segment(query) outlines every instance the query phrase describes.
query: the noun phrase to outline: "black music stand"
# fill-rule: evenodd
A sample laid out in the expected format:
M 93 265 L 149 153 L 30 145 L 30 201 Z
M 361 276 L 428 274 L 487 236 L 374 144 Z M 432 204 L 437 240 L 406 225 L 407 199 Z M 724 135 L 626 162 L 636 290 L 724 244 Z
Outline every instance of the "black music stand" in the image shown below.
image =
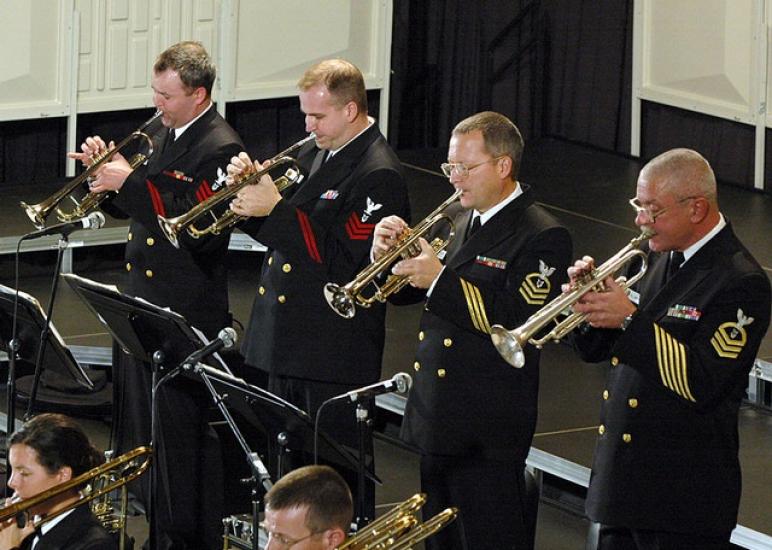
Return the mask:
M 7 351 L 9 364 L 19 360 L 35 365 L 40 351 L 44 360 L 41 366 L 43 374 L 52 372 L 51 381 L 57 379 L 67 385 L 67 389 L 72 392 L 87 393 L 94 391 L 95 385 L 84 369 L 80 366 L 52 323 L 46 331 L 45 346 L 41 349 L 41 337 L 47 325 L 46 314 L 38 300 L 25 292 L 19 291 L 16 312 L 16 335 L 11 334 L 13 330 L 14 305 L 18 291 L 0 284 L 0 349 Z M 15 417 L 14 405 L 16 400 L 16 379 L 15 367 L 9 369 L 7 414 L 8 424 L 6 430 L 8 434 L 14 431 Z M 11 351 L 11 341 L 16 338 L 15 352 Z
M 312 456 L 315 449 L 315 436 L 318 443 L 319 455 L 325 463 L 357 472 L 359 468 L 359 460 L 324 432 L 315 433 L 314 422 L 306 412 L 272 393 L 252 385 L 241 379 L 199 363 L 191 372 L 197 374 L 207 387 L 245 453 L 253 474 L 252 505 L 253 527 L 258 524 L 257 517 L 260 502 L 259 487 L 270 489 L 270 479 L 258 456 L 247 445 L 227 406 L 231 406 L 251 425 L 266 435 L 266 439 L 277 444 L 276 480 L 283 475 L 283 461 L 289 452 L 299 452 Z M 368 479 L 380 484 L 380 480 L 370 472 L 366 472 Z M 257 530 L 253 530 L 253 545 L 257 544 Z
M 142 362 L 153 365 L 151 401 L 151 447 L 156 443 L 156 392 L 159 386 L 179 373 L 183 362 L 190 354 L 206 345 L 208 341 L 201 331 L 191 326 L 183 316 L 169 309 L 160 307 L 145 300 L 122 293 L 116 287 L 102 284 L 73 274 L 61 275 L 86 304 L 125 352 Z M 154 509 L 156 468 L 151 466 L 150 497 L 147 513 L 150 524 L 151 540 L 155 540 Z M 217 353 L 211 356 L 225 372 L 231 372 Z

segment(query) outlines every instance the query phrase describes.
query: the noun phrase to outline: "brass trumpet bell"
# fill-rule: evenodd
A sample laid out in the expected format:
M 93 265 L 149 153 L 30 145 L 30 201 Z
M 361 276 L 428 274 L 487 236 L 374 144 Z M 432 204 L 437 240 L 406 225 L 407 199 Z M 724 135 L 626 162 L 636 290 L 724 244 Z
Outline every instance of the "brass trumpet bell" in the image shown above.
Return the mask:
M 462 190 L 457 190 L 431 213 L 414 227 L 406 231 L 398 240 L 382 257 L 368 265 L 350 282 L 342 286 L 331 282 L 326 284 L 323 291 L 325 299 L 332 309 L 342 317 L 350 319 L 355 316 L 357 305 L 364 308 L 369 308 L 376 302 L 385 302 L 389 296 L 401 290 L 409 282 L 407 277 L 389 274 L 385 282 L 378 287 L 373 281 L 382 273 L 399 260 L 414 257 L 420 253 L 419 238 L 425 237 L 436 224 L 445 222 L 451 227 L 446 238 L 434 238 L 430 244 L 435 253 L 438 253 L 449 245 L 455 235 L 455 227 L 450 217 L 442 212 L 460 197 Z M 371 283 L 377 287 L 370 296 L 364 296 L 364 291 Z
M 85 216 L 91 211 L 97 208 L 102 201 L 108 196 L 107 192 L 95 193 L 90 191 L 81 199 L 76 198 L 75 192 L 80 189 L 93 178 L 103 166 L 135 140 L 144 140 L 147 146 L 147 151 L 143 153 L 137 153 L 128 161 L 132 169 L 136 168 L 148 159 L 154 152 L 152 140 L 145 131 L 154 121 L 164 114 L 159 110 L 136 130 L 112 148 L 92 157 L 91 163 L 83 173 L 76 177 L 54 194 L 39 203 L 30 205 L 23 201 L 19 203 L 35 227 L 41 229 L 45 227 L 46 220 L 54 210 L 60 222 L 68 222 Z M 61 206 L 62 202 L 69 197 L 75 205 L 71 211 L 67 212 Z
M 299 168 L 294 158 L 287 156 L 314 138 L 316 134 L 312 133 L 278 154 L 269 160 L 269 166 L 261 170 L 248 172 L 237 178 L 233 185 L 226 186 L 192 208 L 184 214 L 173 218 L 168 218 L 158 215 L 157 220 L 162 231 L 172 245 L 179 249 L 179 239 L 183 231 L 187 231 L 190 236 L 196 239 L 208 234 L 218 235 L 227 229 L 244 220 L 245 216 L 236 215 L 232 210 L 228 209 L 218 217 L 212 212 L 215 207 L 234 198 L 247 185 L 257 184 L 261 178 L 280 166 L 287 164 L 290 166 L 281 177 L 277 178 L 274 182 L 278 190 L 282 192 L 299 181 L 301 176 Z M 200 229 L 193 224 L 206 215 L 214 216 L 214 221 L 209 225 Z

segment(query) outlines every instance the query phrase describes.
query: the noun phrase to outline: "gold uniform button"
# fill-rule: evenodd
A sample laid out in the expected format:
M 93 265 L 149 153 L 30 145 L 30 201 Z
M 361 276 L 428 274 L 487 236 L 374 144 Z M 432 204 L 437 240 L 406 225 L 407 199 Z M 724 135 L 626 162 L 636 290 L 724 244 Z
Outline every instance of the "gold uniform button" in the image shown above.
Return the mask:
M 451 347 L 453 343 L 451 338 L 445 338 L 443 342 L 445 347 Z
M 127 240 L 131 241 L 133 239 L 133 235 L 130 231 L 127 236 Z
M 604 390 L 602 395 L 604 400 L 608 400 L 609 396 L 609 394 L 608 390 Z
M 628 404 L 630 408 L 634 408 L 633 409 L 638 407 L 638 400 L 635 398 L 631 398 L 628 400 Z
M 258 292 L 260 295 L 264 295 L 266 291 L 266 289 L 262 286 L 260 286 L 258 290 Z
M 425 337 L 425 335 L 424 331 L 420 331 L 418 334 L 418 337 L 419 341 L 423 341 Z
M 271 266 L 273 262 L 273 258 L 271 255 L 268 259 L 268 265 Z
M 145 273 L 146 277 L 151 278 L 153 277 L 153 273 L 151 269 L 150 271 L 149 269 L 145 271 Z
M 283 295 L 279 295 L 277 299 L 279 303 L 284 304 L 286 301 L 286 297 Z
M 611 360 L 611 365 L 613 366 L 617 366 L 619 362 L 619 359 L 616 357 L 612 357 Z
M 598 429 L 598 433 L 601 435 L 603 435 L 605 432 L 605 426 L 601 424 Z
M 622 437 L 622 438 L 624 442 L 629 444 L 632 440 L 632 438 L 631 434 L 627 433 L 624 433 Z
M 130 263 L 126 263 L 126 267 L 125 265 L 127 271 L 131 271 L 132 267 L 132 264 Z
M 291 264 L 287 263 L 286 263 L 282 265 L 282 269 L 284 273 L 288 273 L 290 272 L 292 268 Z
M 420 370 L 421 366 L 419 362 L 417 361 L 415 361 L 413 367 L 416 372 L 417 372 Z
M 154 240 L 152 237 L 148 237 L 146 240 L 147 245 L 149 246 L 153 246 L 155 241 Z
M 438 369 L 437 372 L 438 377 L 443 378 L 446 376 L 446 370 L 444 369 Z

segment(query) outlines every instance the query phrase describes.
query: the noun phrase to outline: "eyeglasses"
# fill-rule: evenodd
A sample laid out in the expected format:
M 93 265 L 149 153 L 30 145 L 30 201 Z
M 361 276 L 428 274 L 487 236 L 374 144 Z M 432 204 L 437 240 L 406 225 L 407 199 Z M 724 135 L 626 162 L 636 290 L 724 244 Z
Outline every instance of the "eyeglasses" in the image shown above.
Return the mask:
M 643 214 L 654 223 L 658 217 L 662 215 L 675 205 L 680 204 L 688 200 L 699 198 L 699 196 L 689 196 L 677 200 L 674 204 L 660 209 L 656 211 L 652 211 L 650 208 L 642 206 L 638 198 L 637 197 L 631 198 L 628 202 L 635 211 L 636 215 Z
M 468 166 L 463 163 L 443 163 L 440 167 L 444 175 L 448 178 L 450 178 L 454 172 L 459 178 L 464 179 L 468 177 L 471 170 L 488 163 L 494 162 L 504 157 L 506 155 L 502 155 L 470 166 Z
M 306 536 L 298 539 L 294 539 L 280 534 L 270 530 L 264 521 L 259 524 L 259 526 L 267 535 L 268 542 L 273 541 L 285 549 L 288 549 L 298 544 L 303 541 L 323 532 L 324 531 L 319 531 L 313 532 Z

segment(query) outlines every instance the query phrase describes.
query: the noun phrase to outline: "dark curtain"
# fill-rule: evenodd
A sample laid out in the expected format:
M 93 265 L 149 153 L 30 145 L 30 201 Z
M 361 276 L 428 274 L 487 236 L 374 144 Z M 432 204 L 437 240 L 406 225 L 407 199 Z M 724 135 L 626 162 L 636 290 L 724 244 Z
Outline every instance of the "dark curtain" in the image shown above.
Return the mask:
M 546 94 L 544 118 L 545 122 L 544 133 L 620 153 L 629 153 L 630 138 L 632 51 L 632 0 L 619 0 L 612 2 L 561 0 L 542 0 L 545 23 L 543 36 L 546 60 Z
M 392 76 L 390 114 L 390 140 L 397 149 L 446 147 L 453 125 L 462 119 L 480 110 L 495 109 L 511 117 L 528 139 L 539 117 L 532 103 L 534 91 L 540 96 L 540 82 L 532 76 L 539 68 L 535 37 L 538 32 L 538 2 L 523 0 L 500 1 L 432 0 L 423 1 L 395 0 L 394 5 L 394 31 L 392 39 Z M 507 28 L 516 18 L 518 22 L 514 28 Z M 522 17 L 522 10 L 527 10 L 527 16 Z
M 53 118 L 4 122 L 0 123 L 0 183 L 27 184 L 37 182 L 52 182 L 64 177 L 65 171 L 64 159 L 66 151 L 66 118 Z

